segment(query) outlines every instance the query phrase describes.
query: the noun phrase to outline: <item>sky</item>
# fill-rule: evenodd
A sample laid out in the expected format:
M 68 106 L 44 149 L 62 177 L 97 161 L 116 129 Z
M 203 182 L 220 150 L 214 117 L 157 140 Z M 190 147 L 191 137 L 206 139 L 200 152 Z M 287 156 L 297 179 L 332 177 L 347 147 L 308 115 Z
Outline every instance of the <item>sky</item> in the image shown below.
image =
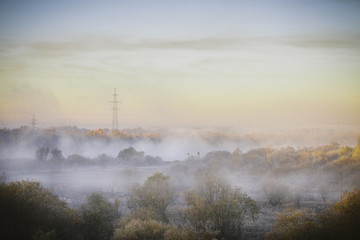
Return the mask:
M 277 127 L 282 126 L 299 127 L 311 125 L 360 125 L 360 1 L 356 0 L 236 0 L 151 1 L 139 0 L 126 1 L 64 0 L 60 1 L 36 0 L 1 0 L 0 5 L 0 119 L 3 127 L 16 127 L 29 124 L 34 113 L 39 127 L 66 125 L 93 128 L 110 128 L 112 119 L 111 101 L 114 87 L 119 95 L 119 128 L 136 127 L 187 126 Z

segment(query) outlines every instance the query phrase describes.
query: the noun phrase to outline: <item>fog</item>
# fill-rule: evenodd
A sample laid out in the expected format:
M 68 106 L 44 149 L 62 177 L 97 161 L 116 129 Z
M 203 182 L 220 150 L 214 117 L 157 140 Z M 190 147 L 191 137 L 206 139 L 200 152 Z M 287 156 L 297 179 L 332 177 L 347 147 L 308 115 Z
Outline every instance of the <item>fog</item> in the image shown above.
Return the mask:
M 0 149 L 0 158 L 33 158 L 37 148 L 41 146 L 47 146 L 53 148 L 57 148 L 62 151 L 63 156 L 67 157 L 73 154 L 78 154 L 87 158 L 94 158 L 101 154 L 105 154 L 114 157 L 122 150 L 130 146 L 134 147 L 137 151 L 143 151 L 147 154 L 161 157 L 164 161 L 184 160 L 189 155 L 197 155 L 199 151 L 202 156 L 208 152 L 220 150 L 231 151 L 238 148 L 245 152 L 249 150 L 264 147 L 268 145 L 277 148 L 290 146 L 295 148 L 320 146 L 335 142 L 341 145 L 356 146 L 357 133 L 360 132 L 360 127 L 315 128 L 293 129 L 277 129 L 273 130 L 257 129 L 215 128 L 171 128 L 144 129 L 138 128 L 121 130 L 117 136 L 112 135 L 110 131 L 106 129 L 95 130 L 81 129 L 74 127 L 64 127 L 32 130 L 24 127 L 17 129 L 10 130 L 2 129 L 3 134 Z
M 128 129 L 112 132 L 106 129 L 91 130 L 74 127 L 65 127 L 45 129 L 30 129 L 25 127 L 17 129 L 0 129 L 0 171 L 4 173 L 8 182 L 22 180 L 37 181 L 66 201 L 70 206 L 78 208 L 90 193 L 99 192 L 111 199 L 118 198 L 125 202 L 133 184 L 143 184 L 147 178 L 158 172 L 170 177 L 171 186 L 176 190 L 177 196 L 176 207 L 185 206 L 183 193 L 194 188 L 200 176 L 212 175 L 234 187 L 238 187 L 260 205 L 260 214 L 255 224 L 262 234 L 270 230 L 278 212 L 289 206 L 312 209 L 316 211 L 322 211 L 340 199 L 342 192 L 349 191 L 360 187 L 360 156 L 359 129 L 340 128 L 336 129 L 319 128 L 311 129 L 265 131 L 243 130 L 230 128 L 204 129 L 197 128 L 161 129 Z

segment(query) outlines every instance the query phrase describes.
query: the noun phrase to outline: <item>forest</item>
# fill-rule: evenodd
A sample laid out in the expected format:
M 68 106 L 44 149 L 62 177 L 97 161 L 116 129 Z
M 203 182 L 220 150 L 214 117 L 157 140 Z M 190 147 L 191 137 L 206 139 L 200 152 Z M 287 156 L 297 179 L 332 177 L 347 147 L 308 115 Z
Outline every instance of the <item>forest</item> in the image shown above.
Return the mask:
M 268 140 L 261 135 L 239 135 L 227 132 L 198 132 L 204 143 L 197 148 L 210 150 L 205 153 L 198 151 L 186 152 L 176 159 L 145 153 L 146 145 L 171 148 L 168 132 L 155 130 L 131 129 L 115 132 L 100 129 L 91 131 L 85 129 L 71 128 L 35 130 L 24 127 L 17 129 L 0 129 L 0 169 L 2 173 L 0 186 L 1 234 L 11 239 L 111 239 L 115 240 L 140 239 L 331 239 L 360 239 L 360 135 L 345 133 L 331 133 L 341 144 L 334 141 L 314 146 L 292 146 L 278 145 L 263 144 Z M 229 142 L 239 146 L 231 150 L 217 150 Z M 92 155 L 83 156 L 89 147 L 97 148 Z M 114 146 L 118 151 L 114 156 L 105 146 Z M 354 145 L 343 145 L 355 136 Z M 295 139 L 294 133 L 283 140 Z M 278 139 L 273 133 L 268 138 Z

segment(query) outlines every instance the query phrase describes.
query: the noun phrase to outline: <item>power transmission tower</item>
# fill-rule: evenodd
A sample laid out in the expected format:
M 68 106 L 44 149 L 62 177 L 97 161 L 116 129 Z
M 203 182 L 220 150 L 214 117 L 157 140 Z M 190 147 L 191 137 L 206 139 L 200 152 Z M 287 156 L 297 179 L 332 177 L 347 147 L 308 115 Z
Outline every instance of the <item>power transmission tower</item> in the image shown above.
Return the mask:
M 112 123 L 112 130 L 118 130 L 118 109 L 119 111 L 117 104 L 121 102 L 117 100 L 118 93 L 117 95 L 116 91 L 116 88 L 114 88 L 113 101 L 110 102 L 113 103 L 113 109 L 112 107 L 113 112 Z
M 36 125 L 36 121 L 34 113 L 31 121 L 32 126 L 32 130 L 34 130 Z

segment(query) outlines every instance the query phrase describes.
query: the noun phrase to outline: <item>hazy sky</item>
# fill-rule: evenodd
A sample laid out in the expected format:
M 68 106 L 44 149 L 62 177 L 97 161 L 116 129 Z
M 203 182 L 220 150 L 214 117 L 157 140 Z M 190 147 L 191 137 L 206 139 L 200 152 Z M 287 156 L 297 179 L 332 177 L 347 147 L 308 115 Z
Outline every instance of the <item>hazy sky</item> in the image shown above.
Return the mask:
M 159 1 L 141 0 L 123 1 L 63 0 L 59 1 L 39 0 L 1 0 L 0 5 L 0 120 L 9 127 L 29 124 L 33 113 L 37 116 L 39 126 L 76 125 L 81 127 L 102 128 L 111 127 L 112 114 L 110 101 L 113 88 L 117 88 L 121 102 L 119 116 L 119 128 L 139 126 L 278 126 L 295 126 L 329 124 L 360 124 L 360 1 L 354 0 L 239 0 Z

